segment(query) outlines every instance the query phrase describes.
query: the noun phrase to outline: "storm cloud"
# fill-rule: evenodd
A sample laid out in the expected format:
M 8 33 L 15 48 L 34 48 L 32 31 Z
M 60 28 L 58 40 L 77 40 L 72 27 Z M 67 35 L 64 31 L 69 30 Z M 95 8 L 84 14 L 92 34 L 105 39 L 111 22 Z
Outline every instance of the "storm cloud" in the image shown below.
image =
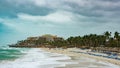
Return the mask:
M 120 32 L 120 9 L 120 1 L 118 0 L 24 0 L 26 1 L 20 0 L 0 0 L 0 37 L 2 38 L 2 42 L 4 42 L 3 38 L 4 39 L 8 39 L 8 40 L 13 37 L 16 40 L 22 39 L 27 37 L 28 36 L 37 36 L 48 33 L 53 34 L 55 34 L 66 38 L 67 37 L 71 36 L 82 35 L 91 33 L 95 33 L 100 34 L 104 32 L 105 31 L 109 31 L 113 32 L 118 31 Z

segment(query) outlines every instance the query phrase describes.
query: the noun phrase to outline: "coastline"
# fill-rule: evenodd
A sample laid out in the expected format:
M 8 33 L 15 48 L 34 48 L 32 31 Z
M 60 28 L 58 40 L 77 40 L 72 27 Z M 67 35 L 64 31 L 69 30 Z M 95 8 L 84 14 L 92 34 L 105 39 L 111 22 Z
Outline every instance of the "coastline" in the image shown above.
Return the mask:
M 100 61 L 113 64 L 120 66 L 120 61 L 118 60 L 107 58 L 102 57 L 98 56 L 95 56 L 87 54 L 80 53 L 74 52 L 72 52 L 78 49 L 76 48 L 72 48 L 62 49 L 56 48 L 58 49 L 54 48 L 51 49 L 47 48 L 41 48 L 41 49 L 46 51 L 49 52 L 54 53 L 63 54 L 68 56 L 72 58 L 70 59 L 74 59 L 72 60 L 77 59 L 82 56 L 83 57 L 94 59 L 98 61 Z M 79 48 L 79 50 L 80 50 L 80 49 Z

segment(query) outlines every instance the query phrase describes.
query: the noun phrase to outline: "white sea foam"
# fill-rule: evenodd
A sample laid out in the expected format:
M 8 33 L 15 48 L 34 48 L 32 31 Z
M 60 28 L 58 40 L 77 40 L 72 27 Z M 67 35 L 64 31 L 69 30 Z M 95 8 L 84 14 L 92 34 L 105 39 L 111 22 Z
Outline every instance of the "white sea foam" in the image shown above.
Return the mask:
M 56 60 L 70 60 L 71 58 L 67 56 L 60 54 L 51 53 L 43 51 L 39 49 L 31 49 L 23 52 L 27 54 L 23 56 L 22 57 L 17 59 L 13 61 L 1 62 L 0 64 L 0 68 L 52 68 L 60 66 L 64 67 L 66 64 L 76 64 L 80 63 L 78 64 L 85 63 L 91 63 L 88 65 L 86 65 L 86 67 L 84 66 L 83 68 L 92 68 L 99 67 L 96 65 L 99 64 L 103 65 L 105 65 L 100 67 L 104 68 L 120 68 L 120 67 L 117 66 L 113 64 L 102 62 L 97 62 L 96 60 L 92 59 L 91 60 L 88 58 L 84 58 L 84 57 L 78 60 L 76 61 L 78 62 L 64 62 L 66 61 L 62 62 Z M 95 63 L 96 63 L 98 64 L 94 64 Z M 80 66 L 79 68 L 81 68 Z
M 4 61 L 0 63 L 0 68 L 52 68 L 58 66 L 63 66 L 66 64 L 64 63 L 56 61 L 59 60 L 63 60 L 70 59 L 70 57 L 59 54 L 54 54 L 45 52 L 39 49 L 32 49 L 27 52 L 23 52 L 26 53 L 27 53 L 27 54 L 20 58 L 13 61 L 9 61 L 5 62 L 7 61 L 4 62 Z M 52 56 L 58 56 L 56 57 L 50 57 Z M 49 53 L 49 57 L 48 55 Z

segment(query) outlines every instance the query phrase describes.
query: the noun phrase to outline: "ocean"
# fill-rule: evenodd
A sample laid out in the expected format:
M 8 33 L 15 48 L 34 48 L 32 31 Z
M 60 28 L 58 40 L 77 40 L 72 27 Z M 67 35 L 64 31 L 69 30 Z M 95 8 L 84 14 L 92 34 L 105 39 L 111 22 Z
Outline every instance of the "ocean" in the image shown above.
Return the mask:
M 119 68 L 120 68 L 119 66 L 112 64 L 104 62 L 101 61 L 101 62 L 96 61 L 96 60 L 83 57 L 82 57 L 77 60 L 72 60 L 71 57 L 61 54 L 47 52 L 43 50 L 42 50 L 39 48 L 14 48 L 4 47 L 0 47 L 0 68 L 51 68 L 62 67 L 64 68 L 67 64 L 68 66 L 73 65 L 73 67 L 72 66 L 68 68 Z M 74 67 L 74 64 L 78 64 L 80 66 L 76 67 L 76 66 Z
M 70 62 L 65 63 L 57 61 L 58 60 L 62 60 L 71 59 L 70 57 L 60 54 L 51 53 L 47 52 L 44 51 L 39 48 L 14 48 L 4 47 L 0 47 L 0 68 L 52 68 L 61 66 L 65 66 L 65 64 L 68 64 L 73 63 L 75 62 L 72 62 L 68 63 Z
M 24 53 L 21 52 L 25 50 L 23 49 L 11 48 L 4 46 L 0 46 L 0 61 L 7 60 L 13 60 L 18 58 L 24 54 Z M 26 50 L 27 50 L 27 49 L 26 48 Z

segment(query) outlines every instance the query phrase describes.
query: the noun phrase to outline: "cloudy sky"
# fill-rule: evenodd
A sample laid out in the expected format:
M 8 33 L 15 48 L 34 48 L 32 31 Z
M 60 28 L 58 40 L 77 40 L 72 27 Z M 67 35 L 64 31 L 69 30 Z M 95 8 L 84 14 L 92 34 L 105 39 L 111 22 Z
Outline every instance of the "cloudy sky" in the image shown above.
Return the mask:
M 83 35 L 93 33 L 101 34 L 107 31 L 115 32 L 116 31 L 120 32 L 120 0 L 0 0 L 0 45 L 12 43 L 17 41 L 18 40 L 24 39 L 29 36 L 39 36 L 45 34 L 52 34 L 64 37 L 65 38 L 72 36 Z

